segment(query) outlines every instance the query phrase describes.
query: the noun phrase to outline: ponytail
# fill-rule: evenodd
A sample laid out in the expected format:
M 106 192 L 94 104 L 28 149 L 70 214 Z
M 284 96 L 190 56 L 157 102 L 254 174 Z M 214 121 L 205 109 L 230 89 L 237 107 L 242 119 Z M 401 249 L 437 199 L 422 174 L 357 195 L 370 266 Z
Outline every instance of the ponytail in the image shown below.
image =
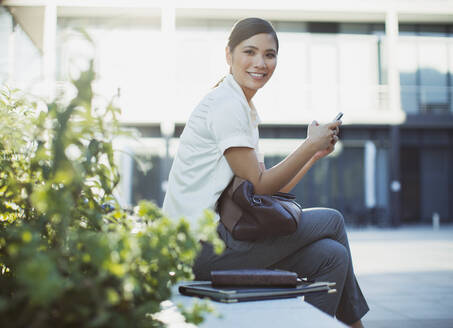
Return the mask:
M 213 89 L 217 87 L 223 82 L 226 77 L 225 75 L 224 77 L 223 77 L 212 87 Z

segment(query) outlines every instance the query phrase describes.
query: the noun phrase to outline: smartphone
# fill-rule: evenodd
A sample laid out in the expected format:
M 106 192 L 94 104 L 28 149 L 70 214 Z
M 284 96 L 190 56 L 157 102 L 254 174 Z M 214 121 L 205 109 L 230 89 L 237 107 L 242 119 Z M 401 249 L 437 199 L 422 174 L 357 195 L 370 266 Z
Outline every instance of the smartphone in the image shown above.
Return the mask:
M 339 120 L 343 117 L 343 113 L 341 112 L 339 112 L 334 119 L 334 121 L 338 121 Z

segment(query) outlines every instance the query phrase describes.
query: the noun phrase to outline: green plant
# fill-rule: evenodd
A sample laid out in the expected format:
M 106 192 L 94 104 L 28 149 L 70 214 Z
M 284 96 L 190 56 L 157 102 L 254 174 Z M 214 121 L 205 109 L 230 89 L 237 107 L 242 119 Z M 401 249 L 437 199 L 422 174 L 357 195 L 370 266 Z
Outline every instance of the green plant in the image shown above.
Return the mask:
M 182 219 L 176 222 L 167 218 L 155 204 L 143 201 L 137 207 L 133 216 L 121 210 L 112 194 L 120 178 L 114 159 L 112 138 L 122 133 L 116 117 L 120 111 L 111 103 L 105 108 L 94 108 L 92 84 L 95 76 L 92 63 L 73 83 L 78 95 L 66 105 L 59 101 L 48 104 L 47 110 L 37 113 L 36 104 L 25 101 L 18 90 L 2 89 L 0 97 L 0 221 L 0 326 L 17 327 L 156 327 L 162 324 L 152 315 L 160 310 L 161 302 L 170 298 L 172 285 L 181 279 L 192 279 L 191 264 L 199 248 L 198 239 L 203 238 L 212 241 L 221 249 L 221 242 L 215 237 L 212 213 L 207 213 L 199 232 L 192 232 L 187 222 Z M 181 311 L 188 319 L 198 323 L 207 309 L 205 305 Z M 107 214 L 103 206 L 107 202 L 115 205 L 115 210 Z M 135 233 L 137 219 L 141 220 L 141 229 Z

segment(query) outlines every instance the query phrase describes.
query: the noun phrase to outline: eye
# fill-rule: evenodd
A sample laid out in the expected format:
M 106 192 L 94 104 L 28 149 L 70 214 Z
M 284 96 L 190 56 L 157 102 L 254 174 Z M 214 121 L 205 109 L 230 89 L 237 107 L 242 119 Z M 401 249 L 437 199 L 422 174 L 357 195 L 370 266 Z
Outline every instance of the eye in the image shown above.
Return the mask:
M 254 51 L 250 49 L 248 49 L 243 52 L 249 55 L 253 55 L 254 53 Z
M 266 57 L 270 59 L 276 58 L 276 54 L 272 53 L 268 53 L 267 55 L 266 53 Z

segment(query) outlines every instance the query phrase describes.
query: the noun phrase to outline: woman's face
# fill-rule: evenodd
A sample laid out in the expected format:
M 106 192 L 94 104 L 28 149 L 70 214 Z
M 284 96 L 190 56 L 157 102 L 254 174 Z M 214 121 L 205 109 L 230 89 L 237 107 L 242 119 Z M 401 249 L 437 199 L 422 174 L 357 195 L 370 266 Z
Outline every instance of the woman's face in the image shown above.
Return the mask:
M 277 53 L 276 42 L 271 34 L 261 33 L 253 36 L 243 41 L 236 46 L 232 53 L 227 45 L 226 52 L 227 62 L 230 67 L 230 70 L 236 81 L 242 88 L 248 101 L 252 98 L 259 88 L 263 87 L 272 75 L 276 67 L 277 61 Z

